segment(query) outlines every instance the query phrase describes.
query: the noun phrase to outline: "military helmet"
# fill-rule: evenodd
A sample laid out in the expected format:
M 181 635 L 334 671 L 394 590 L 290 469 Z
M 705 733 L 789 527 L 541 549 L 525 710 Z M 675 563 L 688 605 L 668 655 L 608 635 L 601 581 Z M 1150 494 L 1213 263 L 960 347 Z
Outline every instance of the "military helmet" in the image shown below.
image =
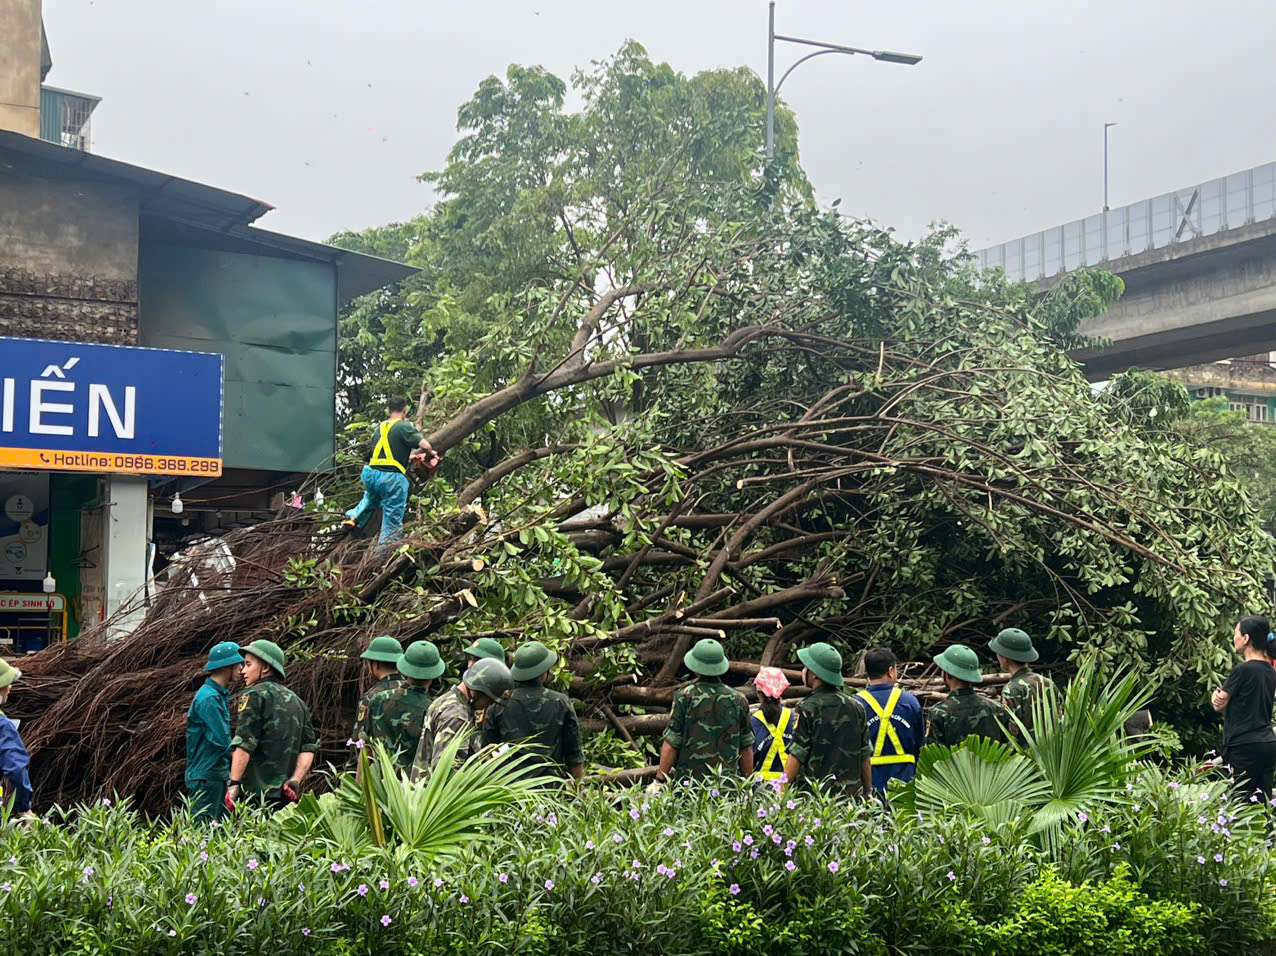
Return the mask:
M 982 683 L 984 679 L 978 657 L 973 650 L 962 644 L 953 644 L 939 655 L 933 658 L 933 662 L 941 670 L 958 679 L 971 683 Z
M 279 678 L 285 678 L 285 654 L 278 644 L 268 640 L 258 639 L 245 646 L 240 647 L 241 653 L 250 654 L 270 665 Z
M 512 678 L 517 681 L 534 680 L 552 668 L 558 659 L 558 654 L 539 641 L 531 641 L 519 647 L 515 653 L 511 673 Z
M 1037 660 L 1039 656 L 1029 635 L 1019 628 L 1005 628 L 989 643 L 989 647 L 993 652 L 1013 661 L 1023 663 L 1029 663 Z
M 384 635 L 373 639 L 366 650 L 360 655 L 361 659 L 383 663 L 396 664 L 399 658 L 403 655 L 404 651 L 399 641 L 390 636 Z
M 797 655 L 800 661 L 808 670 L 825 683 L 834 686 L 841 686 L 845 683 L 842 671 L 843 662 L 840 653 L 831 645 L 825 642 L 819 642 L 798 650 Z
M 431 642 L 423 640 L 412 643 L 398 661 L 398 669 L 400 673 L 412 679 L 425 680 L 436 678 L 442 674 L 445 669 L 445 665 L 440 656 L 437 646 Z
M 465 672 L 462 679 L 465 685 L 472 691 L 483 694 L 494 701 L 502 699 L 515 686 L 509 669 L 503 662 L 489 658 L 479 658 Z
M 699 640 L 684 656 L 684 664 L 693 673 L 704 676 L 719 676 L 725 673 L 729 668 L 729 663 L 721 643 L 711 638 Z
M 496 639 L 484 637 L 477 640 L 464 649 L 464 653 L 469 656 L 478 659 L 488 658 L 504 662 L 506 658 L 506 653 L 504 648 Z

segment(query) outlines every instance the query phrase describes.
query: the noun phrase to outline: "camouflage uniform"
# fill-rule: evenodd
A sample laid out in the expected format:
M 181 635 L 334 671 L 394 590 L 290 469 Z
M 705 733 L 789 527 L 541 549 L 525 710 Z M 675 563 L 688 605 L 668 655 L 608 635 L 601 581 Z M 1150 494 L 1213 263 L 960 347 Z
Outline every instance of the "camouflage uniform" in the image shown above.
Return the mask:
M 457 736 L 474 730 L 479 721 L 470 700 L 461 690 L 461 685 L 457 685 L 433 701 L 428 710 L 411 770 L 412 780 L 423 779 L 433 770 L 447 745 Z M 464 744 L 459 748 L 456 759 L 458 764 L 481 749 L 481 738 L 479 733 L 472 733 Z
M 931 706 L 928 714 L 929 722 L 927 742 L 955 746 L 959 744 L 967 737 L 976 734 L 998 742 L 1006 742 L 1006 738 L 999 726 L 998 721 L 1008 725 L 1012 723 L 1005 707 L 997 701 L 976 693 L 972 688 L 962 687 L 952 692 L 949 697 Z
M 400 679 L 390 679 L 381 682 L 361 702 L 355 726 L 354 739 L 369 744 L 380 740 L 395 757 L 399 769 L 406 772 L 411 769 L 424 726 L 426 714 L 431 704 L 429 690 Z
M 482 739 L 484 745 L 517 742 L 527 742 L 554 765 L 547 768 L 544 761 L 531 761 L 525 776 L 537 775 L 547 770 L 563 773 L 567 768 L 584 763 L 579 723 L 574 709 L 567 695 L 545 688 L 538 680 L 518 681 L 508 699 L 491 705 L 484 720 Z
M 840 688 L 826 684 L 812 691 L 795 709 L 799 719 L 793 742 L 787 752 L 799 762 L 802 776 L 814 781 L 832 778 L 834 786 L 848 795 L 860 795 L 863 791 L 863 764 L 873 753 L 868 735 L 866 714 L 862 705 Z
M 281 788 L 293 774 L 299 754 L 303 752 L 318 753 L 319 746 L 307 706 L 295 693 L 271 677 L 246 688 L 240 693 L 236 710 L 236 734 L 230 747 L 244 750 L 253 755 L 242 778 L 243 793 L 272 800 L 279 800 Z
M 1029 667 L 1025 665 L 1011 677 L 1001 692 L 1000 699 L 1003 705 L 1016 716 L 1030 731 L 1033 726 L 1033 703 L 1046 686 L 1055 687 L 1049 678 L 1031 671 Z M 1010 721 L 1007 728 L 1018 738 L 1021 734 L 1017 726 Z
M 718 767 L 731 771 L 737 768 L 741 752 L 752 749 L 754 739 L 747 701 L 742 694 L 724 684 L 719 678 L 702 676 L 693 683 L 677 691 L 674 697 L 670 721 L 662 738 L 679 752 L 671 775 L 679 779 L 703 777 Z
M 359 740 L 361 726 L 364 722 L 369 711 L 369 706 L 373 698 L 383 692 L 407 682 L 401 675 L 394 673 L 377 681 L 360 699 L 356 713 L 356 720 L 351 737 Z

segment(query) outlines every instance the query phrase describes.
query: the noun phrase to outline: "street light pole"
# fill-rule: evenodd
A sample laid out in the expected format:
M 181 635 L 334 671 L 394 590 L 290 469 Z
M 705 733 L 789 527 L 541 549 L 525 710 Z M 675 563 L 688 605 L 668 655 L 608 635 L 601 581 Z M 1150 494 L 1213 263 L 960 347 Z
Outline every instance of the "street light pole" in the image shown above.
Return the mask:
M 766 154 L 768 160 L 774 157 L 774 117 L 776 96 L 783 83 L 796 67 L 814 57 L 829 53 L 837 53 L 849 55 L 865 55 L 879 61 L 911 66 L 921 62 L 923 56 L 883 50 L 870 50 L 776 34 L 774 29 L 775 11 L 775 0 L 770 0 L 769 7 L 768 51 L 768 98 L 767 109 Z M 818 48 L 815 52 L 807 54 L 796 61 L 786 70 L 777 84 L 774 75 L 774 50 L 776 40 Z
M 1119 124 L 1113 122 L 1105 122 L 1103 127 L 1104 139 L 1104 197 L 1103 212 L 1109 211 L 1109 200 L 1108 149 L 1108 132 L 1109 128 Z

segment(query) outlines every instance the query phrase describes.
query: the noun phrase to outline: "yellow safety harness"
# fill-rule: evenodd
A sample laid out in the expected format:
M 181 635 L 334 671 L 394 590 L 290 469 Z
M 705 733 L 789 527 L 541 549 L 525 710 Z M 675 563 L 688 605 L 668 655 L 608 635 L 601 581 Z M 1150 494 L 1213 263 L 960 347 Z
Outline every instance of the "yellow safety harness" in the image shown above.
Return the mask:
M 771 743 L 759 769 L 755 775 L 758 779 L 765 781 L 778 780 L 783 774 L 783 769 L 788 756 L 784 743 L 784 736 L 789 722 L 793 714 L 792 708 L 784 708 L 777 725 L 772 726 L 760 710 L 754 715 L 771 736 Z M 781 770 L 776 771 L 768 770 L 778 756 Z
M 879 704 L 874 696 L 867 690 L 858 691 L 857 696 L 866 702 L 879 717 L 879 729 L 871 761 L 872 766 L 917 762 L 915 756 L 906 752 L 890 719 L 895 709 L 902 692 L 898 685 L 893 688 L 884 708 Z M 888 738 L 895 750 L 895 754 L 884 754 L 885 745 Z
M 402 474 L 406 475 L 406 469 L 392 455 L 388 439 L 389 430 L 397 420 L 387 420 L 380 425 L 380 437 L 374 448 L 369 464 L 373 466 L 392 466 Z

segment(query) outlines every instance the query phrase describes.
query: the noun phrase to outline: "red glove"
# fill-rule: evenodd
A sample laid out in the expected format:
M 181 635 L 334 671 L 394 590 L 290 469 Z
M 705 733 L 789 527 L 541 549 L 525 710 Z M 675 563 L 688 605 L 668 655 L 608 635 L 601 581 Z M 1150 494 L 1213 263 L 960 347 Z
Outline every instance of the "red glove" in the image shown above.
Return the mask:
M 227 812 L 233 812 L 235 804 L 233 799 L 228 791 L 225 796 L 224 801 L 224 805 Z
M 300 783 L 299 781 L 289 780 L 281 787 L 282 795 L 291 803 L 297 803 L 299 799 L 298 790 Z

